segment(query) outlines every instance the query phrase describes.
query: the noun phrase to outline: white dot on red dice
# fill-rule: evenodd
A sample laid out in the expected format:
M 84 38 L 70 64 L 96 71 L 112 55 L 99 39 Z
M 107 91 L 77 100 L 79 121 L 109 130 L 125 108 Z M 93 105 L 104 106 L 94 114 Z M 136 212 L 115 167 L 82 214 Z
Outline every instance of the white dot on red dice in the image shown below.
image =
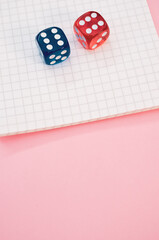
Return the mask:
M 97 47 L 97 44 L 96 44 L 91 48 L 94 49 Z
M 92 18 L 96 18 L 97 17 L 97 13 L 92 13 L 91 16 Z
M 90 22 L 91 21 L 91 17 L 87 16 L 85 19 L 86 22 Z
M 107 35 L 107 32 L 104 32 L 102 35 L 103 37 Z
M 52 65 L 56 63 L 56 62 L 57 61 L 53 61 L 49 63 Z
M 92 24 L 92 29 L 95 30 L 99 29 L 98 28 L 98 27 L 95 23 L 93 26 Z
M 103 21 L 99 21 L 98 24 L 99 26 L 103 26 L 104 24 L 104 22 Z
M 85 21 L 84 20 L 80 20 L 79 23 L 79 25 L 83 26 L 85 23 Z
M 85 48 L 86 48 L 86 44 L 84 42 L 82 43 Z
M 59 60 L 61 57 L 61 55 L 60 55 L 56 57 L 56 60 Z
M 52 50 L 53 48 L 54 47 L 50 44 L 49 44 L 46 46 L 48 50 Z
M 48 58 L 52 59 L 55 58 L 55 55 L 52 55 Z
M 75 31 L 78 33 L 79 32 L 77 28 L 75 26 Z
M 57 29 L 55 28 L 54 27 L 51 31 L 53 34 L 57 33 Z
M 82 37 L 85 42 L 86 42 L 86 40 L 84 36 Z
M 91 34 L 92 30 L 89 28 L 87 28 L 86 31 L 87 34 Z
M 65 56 L 60 59 L 63 61 L 68 58 Z
M 102 40 L 102 38 L 99 38 L 97 41 L 97 43 L 101 42 Z
M 39 35 L 41 35 L 41 37 L 45 38 L 47 35 L 45 32 L 43 32 Z
M 60 46 L 64 45 L 64 43 L 61 39 L 59 42 L 58 40 L 58 45 Z
M 67 50 L 65 50 L 60 53 L 63 55 L 68 52 L 67 51 Z
M 50 41 L 48 38 L 46 38 L 42 41 L 44 41 L 44 43 L 48 44 Z

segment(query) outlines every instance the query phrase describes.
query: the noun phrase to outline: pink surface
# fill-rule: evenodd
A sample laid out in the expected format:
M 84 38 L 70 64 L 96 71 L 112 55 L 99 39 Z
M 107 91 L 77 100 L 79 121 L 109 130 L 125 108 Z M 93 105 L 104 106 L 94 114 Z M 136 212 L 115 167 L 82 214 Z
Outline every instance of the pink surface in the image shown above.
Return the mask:
M 39 133 L 8 137 L 0 139 L 0 240 L 108 240 L 159 240 L 159 110 L 155 111 L 119 118 L 88 124 Z M 157 23 L 159 4 L 158 0 L 149 0 L 155 21 L 159 31 L 159 17 Z

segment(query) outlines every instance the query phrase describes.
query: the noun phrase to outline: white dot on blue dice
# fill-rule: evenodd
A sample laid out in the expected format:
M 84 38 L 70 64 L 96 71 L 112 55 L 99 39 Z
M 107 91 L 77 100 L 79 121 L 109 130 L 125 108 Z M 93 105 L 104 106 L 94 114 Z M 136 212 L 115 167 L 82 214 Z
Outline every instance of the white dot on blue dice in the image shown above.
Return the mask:
M 53 61 L 49 63 L 52 65 L 56 63 L 56 62 L 57 61 Z
M 58 40 L 62 37 L 58 34 L 57 34 L 53 37 L 57 40 Z
M 56 60 L 59 60 L 61 57 L 61 55 L 60 55 L 56 57 Z
M 52 28 L 51 32 L 54 34 L 57 33 L 58 30 L 56 28 Z
M 68 52 L 67 51 L 67 50 L 65 50 L 60 53 L 63 55 Z
M 52 59 L 55 58 L 55 55 L 52 55 L 48 58 Z
M 65 56 L 60 59 L 63 61 L 68 58 Z
M 45 38 L 47 35 L 45 32 L 43 32 L 39 35 L 41 35 L 41 37 Z
M 50 44 L 49 44 L 46 46 L 48 50 L 52 50 L 53 48 L 54 47 Z
M 60 46 L 64 45 L 64 43 L 61 39 L 60 41 L 59 39 L 58 44 Z
M 50 41 L 48 38 L 46 38 L 42 41 L 44 41 L 44 43 L 48 44 Z

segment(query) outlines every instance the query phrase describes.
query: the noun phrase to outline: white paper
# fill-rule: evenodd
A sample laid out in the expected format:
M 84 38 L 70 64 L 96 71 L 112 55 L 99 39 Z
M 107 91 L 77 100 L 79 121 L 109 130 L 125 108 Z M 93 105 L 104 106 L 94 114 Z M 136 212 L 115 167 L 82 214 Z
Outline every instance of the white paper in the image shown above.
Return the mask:
M 54 128 L 69 125 L 117 116 L 159 107 L 159 40 L 146 0 L 51 0 L 1 0 L 0 7 L 0 44 L 1 48 L 0 53 L 0 135 L 8 135 Z M 109 39 L 104 45 L 94 51 L 85 50 L 76 39 L 73 32 L 73 25 L 76 19 L 81 15 L 89 10 L 98 11 L 106 20 L 110 28 L 111 32 Z M 52 26 L 56 26 L 62 28 L 68 38 L 71 48 L 71 55 L 69 59 L 61 64 L 53 66 L 48 66 L 43 63 L 39 55 L 39 52 L 35 43 L 35 36 L 42 30 Z

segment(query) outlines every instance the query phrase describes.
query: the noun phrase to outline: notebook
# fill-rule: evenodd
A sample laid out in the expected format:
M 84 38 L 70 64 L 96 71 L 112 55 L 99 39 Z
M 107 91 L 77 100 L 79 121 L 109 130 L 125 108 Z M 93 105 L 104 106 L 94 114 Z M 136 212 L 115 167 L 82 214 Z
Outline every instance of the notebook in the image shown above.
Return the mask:
M 2 136 L 36 131 L 50 129 L 87 122 L 158 108 L 159 106 L 159 40 L 146 0 L 52 0 L 1 0 L 0 7 L 0 44 L 1 48 L 0 53 L 0 135 Z M 109 39 L 104 45 L 94 51 L 85 50 L 76 39 L 73 32 L 73 24 L 80 15 L 91 10 L 99 12 L 107 21 L 111 32 Z M 41 59 L 35 41 L 35 37 L 42 29 L 54 26 L 62 28 L 68 38 L 71 48 L 71 55 L 69 59 L 61 64 L 50 66 L 45 65 Z

